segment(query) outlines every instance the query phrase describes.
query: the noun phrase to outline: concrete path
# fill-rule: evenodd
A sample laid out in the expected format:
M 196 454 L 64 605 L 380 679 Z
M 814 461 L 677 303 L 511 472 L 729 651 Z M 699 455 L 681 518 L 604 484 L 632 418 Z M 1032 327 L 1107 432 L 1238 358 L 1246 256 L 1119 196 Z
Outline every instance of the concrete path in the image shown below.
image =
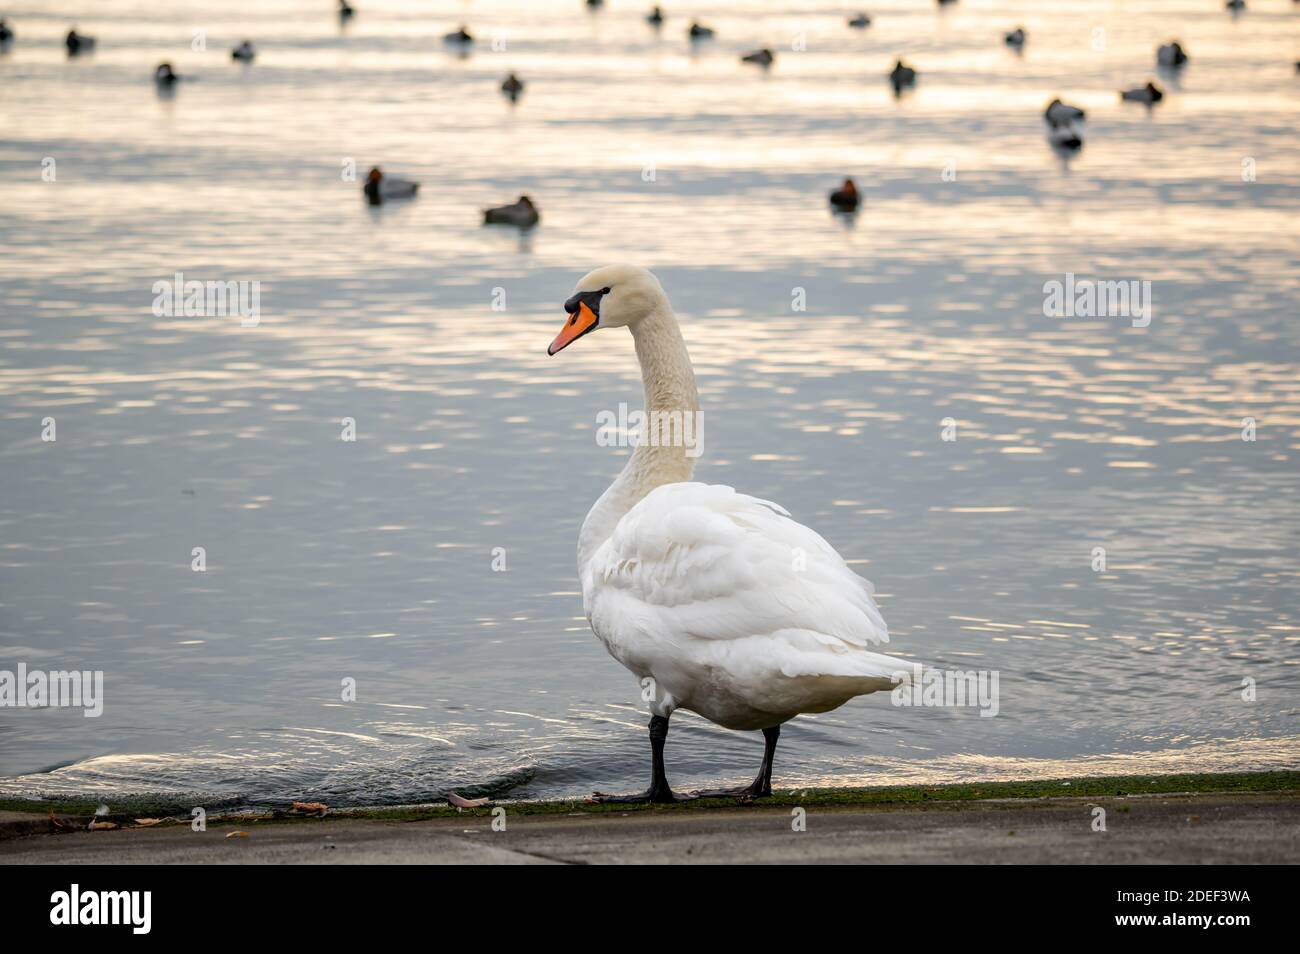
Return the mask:
M 341 819 L 292 823 L 249 822 L 247 838 L 228 838 L 230 825 L 195 834 L 185 827 L 13 837 L 0 842 L 0 864 L 337 863 L 510 864 L 589 863 L 646 864 L 743 863 L 1300 863 L 1300 799 L 1293 795 L 1209 795 L 970 802 L 918 807 L 823 809 L 808 812 L 805 831 L 793 831 L 791 810 L 752 808 L 506 817 L 507 831 L 492 831 L 490 818 L 470 816 L 412 822 Z M 1106 832 L 1093 831 L 1095 806 L 1106 808 Z

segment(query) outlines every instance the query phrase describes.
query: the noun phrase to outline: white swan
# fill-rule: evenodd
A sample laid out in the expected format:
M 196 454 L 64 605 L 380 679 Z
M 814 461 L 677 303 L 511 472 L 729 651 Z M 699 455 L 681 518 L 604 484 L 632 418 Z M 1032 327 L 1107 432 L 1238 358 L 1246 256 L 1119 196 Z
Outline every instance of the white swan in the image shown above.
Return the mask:
M 652 782 L 648 792 L 631 796 L 593 796 L 604 801 L 664 802 L 677 800 L 664 773 L 663 749 L 672 712 L 683 707 L 727 728 L 765 732 L 764 761 L 752 785 L 733 791 L 696 794 L 770 795 L 772 760 L 781 724 L 801 713 L 829 712 L 859 694 L 889 689 L 909 664 L 871 649 L 889 640 L 869 582 L 856 575 L 823 537 L 792 519 L 782 507 L 723 486 L 690 482 L 698 446 L 688 439 L 699 409 L 694 372 L 673 310 L 655 275 L 641 268 L 615 265 L 597 269 L 580 280 L 565 307 L 569 318 L 547 351 L 552 355 L 596 329 L 628 327 L 641 365 L 649 426 L 622 472 L 589 511 L 579 535 L 578 564 L 585 610 L 595 634 L 618 661 L 640 678 L 651 709 Z

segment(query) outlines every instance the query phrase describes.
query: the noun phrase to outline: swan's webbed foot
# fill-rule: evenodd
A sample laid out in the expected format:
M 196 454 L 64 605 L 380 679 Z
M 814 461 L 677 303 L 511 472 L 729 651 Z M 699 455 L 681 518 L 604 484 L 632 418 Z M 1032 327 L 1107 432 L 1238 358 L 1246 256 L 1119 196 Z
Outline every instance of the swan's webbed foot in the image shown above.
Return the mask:
M 771 777 L 775 750 L 780 733 L 780 725 L 763 729 L 765 744 L 763 760 L 757 775 L 749 785 L 731 789 L 719 789 L 698 791 L 693 793 L 695 797 L 703 798 L 710 797 L 730 797 L 748 800 L 772 796 Z
M 692 800 L 699 796 L 695 794 L 681 794 L 675 793 L 666 785 L 653 787 L 642 793 L 627 795 L 611 795 L 600 792 L 593 792 L 589 800 L 596 803 L 607 804 L 669 804 Z
M 745 786 L 727 789 L 700 790 L 692 793 L 693 797 L 700 798 L 729 798 L 752 799 L 772 796 L 772 790 L 769 781 L 761 775 L 750 784 Z

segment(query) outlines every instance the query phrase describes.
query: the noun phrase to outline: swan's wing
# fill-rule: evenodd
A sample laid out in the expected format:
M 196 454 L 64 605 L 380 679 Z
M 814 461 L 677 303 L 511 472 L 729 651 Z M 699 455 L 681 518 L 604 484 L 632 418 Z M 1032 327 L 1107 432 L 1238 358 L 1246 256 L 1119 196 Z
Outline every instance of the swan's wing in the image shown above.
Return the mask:
M 855 574 L 822 536 L 793 520 L 782 507 L 717 484 L 679 483 L 660 486 L 629 511 L 584 569 L 584 591 L 588 612 L 608 613 L 621 632 L 636 631 L 656 643 L 684 646 L 693 640 L 736 641 L 736 652 L 757 653 L 786 675 L 879 675 L 899 668 L 897 661 L 865 649 L 888 642 L 887 628 L 872 597 L 872 584 Z

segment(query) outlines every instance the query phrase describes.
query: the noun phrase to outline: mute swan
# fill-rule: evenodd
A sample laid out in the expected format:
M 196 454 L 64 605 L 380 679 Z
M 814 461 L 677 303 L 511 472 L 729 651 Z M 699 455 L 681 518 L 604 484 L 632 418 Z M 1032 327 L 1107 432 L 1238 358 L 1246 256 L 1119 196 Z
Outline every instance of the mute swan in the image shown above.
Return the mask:
M 830 202 L 837 210 L 848 212 L 855 211 L 859 203 L 859 194 L 854 181 L 850 178 L 846 178 L 841 188 L 830 193 Z
M 1044 115 L 1046 120 L 1054 125 L 1060 125 L 1082 120 L 1086 117 L 1084 110 L 1064 103 L 1059 98 L 1053 100 L 1046 109 Z
M 95 38 L 78 34 L 74 28 L 68 32 L 65 38 L 65 45 L 69 55 L 75 56 L 82 52 L 90 51 L 95 47 Z
M 255 57 L 255 51 L 251 41 L 245 40 L 233 49 L 231 55 L 232 59 L 245 62 L 251 62 Z
M 363 188 L 364 194 L 372 205 L 378 205 L 387 200 L 413 197 L 418 190 L 419 185 L 415 182 L 385 175 L 378 167 L 373 167 L 368 175 L 367 180 Z
M 672 712 L 682 707 L 728 729 L 764 731 L 765 751 L 757 777 L 743 789 L 709 794 L 770 795 L 773 756 L 782 724 L 801 713 L 828 712 L 860 694 L 892 688 L 905 663 L 869 649 L 889 639 L 869 583 L 855 574 L 822 536 L 793 520 L 782 507 L 723 486 L 691 482 L 694 450 L 684 438 L 700 411 L 693 369 L 674 312 L 657 278 L 646 269 L 616 265 L 599 268 L 581 279 L 565 305 L 568 319 L 548 349 L 550 356 L 597 329 L 628 327 L 641 365 L 649 427 L 620 474 L 589 511 L 578 539 L 578 566 L 586 614 L 596 636 L 619 662 L 639 677 L 651 711 L 652 782 L 646 793 L 622 797 L 594 794 L 599 801 L 668 802 L 682 799 L 669 788 L 662 753 Z M 655 420 L 676 421 L 678 426 L 656 427 Z
M 774 54 L 769 48 L 764 48 L 745 55 L 741 57 L 742 62 L 750 63 L 758 65 L 764 68 L 770 67 L 774 60 Z
M 1188 59 L 1186 52 L 1177 41 L 1157 47 L 1157 64 L 1163 66 L 1176 67 L 1184 65 Z
M 531 199 L 526 195 L 521 195 L 515 204 L 492 208 L 484 210 L 484 224 L 504 224 L 527 228 L 537 224 L 540 218 L 539 213 Z
M 1163 99 L 1164 94 L 1154 83 L 1149 82 L 1143 87 L 1120 92 L 1121 100 L 1141 102 L 1148 104 L 1152 104 Z

